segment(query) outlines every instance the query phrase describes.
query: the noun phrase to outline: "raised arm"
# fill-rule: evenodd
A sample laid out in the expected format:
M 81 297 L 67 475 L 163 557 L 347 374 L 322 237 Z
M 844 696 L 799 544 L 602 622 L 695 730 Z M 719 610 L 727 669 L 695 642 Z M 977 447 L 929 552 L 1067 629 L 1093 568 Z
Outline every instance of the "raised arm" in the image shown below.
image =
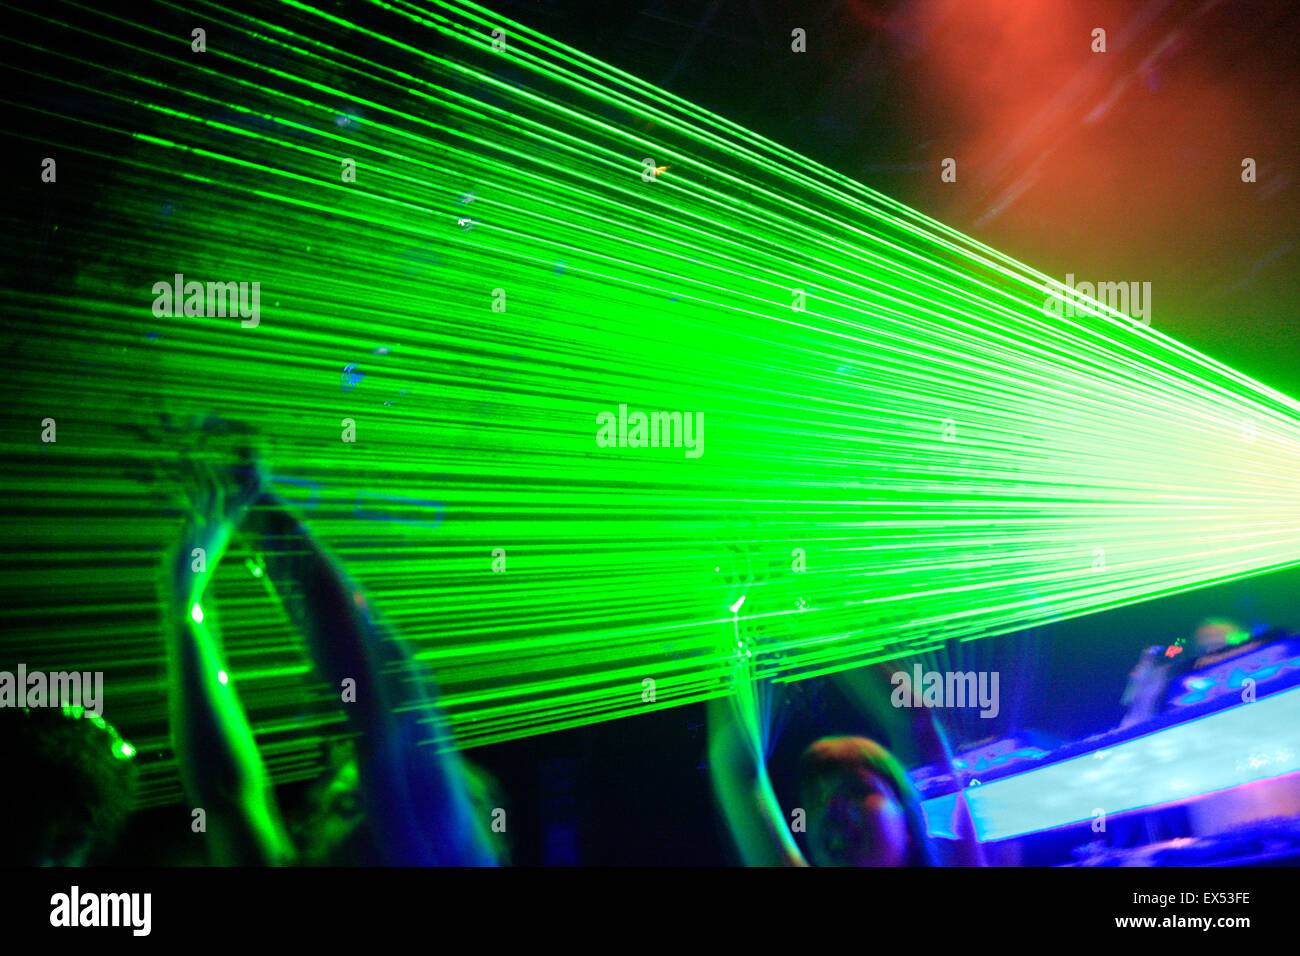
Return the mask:
M 956 840 L 944 840 L 950 863 L 961 866 L 987 866 L 982 847 L 977 838 L 965 795 L 964 777 L 954 765 L 952 751 L 937 715 L 930 707 L 899 708 L 891 705 L 891 696 L 897 690 L 908 700 L 913 699 L 908 673 L 894 662 L 836 674 L 836 681 L 860 710 L 871 717 L 884 728 L 889 738 L 889 748 L 909 768 L 933 764 L 941 765 L 959 785 L 952 822 L 952 831 L 956 836 Z
M 793 838 L 767 773 L 762 742 L 766 732 L 758 697 L 760 690 L 749 656 L 742 652 L 730 658 L 730 692 L 726 697 L 713 699 L 708 703 L 709 764 L 715 797 L 743 862 L 748 866 L 807 866 Z M 732 609 L 732 633 L 735 641 L 726 641 L 726 651 L 730 657 L 734 644 L 744 645 L 736 604 Z
M 356 735 L 359 776 L 369 819 L 387 863 L 394 865 L 496 865 L 487 834 L 487 821 L 476 818 L 469 794 L 464 768 L 437 702 L 433 675 L 415 659 L 398 635 L 380 620 L 365 595 L 278 496 L 264 492 L 245 519 L 244 526 L 263 554 L 272 583 L 285 599 L 288 612 L 300 628 L 317 673 L 338 693 L 347 679 L 355 682 L 355 701 L 343 703 L 350 729 Z
M 204 601 L 207 586 L 228 545 L 235 528 L 220 487 L 203 467 L 193 466 L 201 484 L 177 549 L 164 564 L 163 607 L 168 663 L 168 690 L 172 739 L 190 809 L 203 809 L 209 841 L 209 859 L 219 865 L 275 865 L 293 862 L 293 848 L 285 832 L 257 747 L 223 654 L 213 603 Z
M 949 863 L 959 866 L 987 866 L 982 844 L 978 840 L 966 797 L 965 776 L 955 767 L 951 748 L 937 715 L 929 708 L 920 708 L 916 713 L 916 719 L 911 723 L 913 745 L 922 764 L 939 763 L 957 781 L 960 788 L 957 792 L 951 824 L 955 839 L 942 841 L 942 845 L 949 851 Z

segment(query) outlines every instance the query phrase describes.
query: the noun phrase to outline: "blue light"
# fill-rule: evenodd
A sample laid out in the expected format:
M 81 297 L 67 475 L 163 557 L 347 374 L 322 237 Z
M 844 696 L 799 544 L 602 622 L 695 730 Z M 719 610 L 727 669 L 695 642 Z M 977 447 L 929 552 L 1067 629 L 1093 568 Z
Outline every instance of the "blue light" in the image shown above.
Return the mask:
M 1092 820 L 1100 809 L 1108 817 L 1131 810 L 1164 804 L 1300 771 L 1300 686 L 1253 702 L 1245 703 L 1095 752 L 1038 768 L 965 791 L 978 838 L 982 841 L 1000 840 Z M 956 797 L 954 793 L 922 802 L 931 836 L 953 837 L 951 822 Z

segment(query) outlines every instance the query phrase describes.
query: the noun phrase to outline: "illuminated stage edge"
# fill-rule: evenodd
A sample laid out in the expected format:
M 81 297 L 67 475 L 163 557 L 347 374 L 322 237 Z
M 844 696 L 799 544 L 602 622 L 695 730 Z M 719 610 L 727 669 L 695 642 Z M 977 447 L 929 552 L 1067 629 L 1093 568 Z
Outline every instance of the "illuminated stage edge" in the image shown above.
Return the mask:
M 1108 817 L 1138 809 L 1154 807 L 1300 771 L 1300 686 L 1139 737 L 1120 744 L 968 789 L 966 793 L 978 838 L 983 842 L 1001 840 L 1097 819 L 1101 810 Z M 927 799 L 922 804 L 931 836 L 954 837 L 951 824 L 956 793 Z

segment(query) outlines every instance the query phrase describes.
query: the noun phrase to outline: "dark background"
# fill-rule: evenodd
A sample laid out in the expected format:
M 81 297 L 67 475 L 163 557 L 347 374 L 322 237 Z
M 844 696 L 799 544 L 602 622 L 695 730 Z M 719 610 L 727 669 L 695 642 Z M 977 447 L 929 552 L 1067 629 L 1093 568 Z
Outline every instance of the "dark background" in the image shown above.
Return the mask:
M 1300 254 L 1296 200 L 1300 80 L 1294 52 L 1300 36 L 1300 5 L 1259 2 L 1151 2 L 1088 0 L 917 0 L 893 3 L 745 0 L 609 4 L 596 0 L 523 0 L 496 4 L 501 12 L 826 164 L 1060 279 L 1152 282 L 1152 326 L 1290 395 L 1300 394 Z M 730 857 L 713 812 L 703 760 L 703 707 L 695 707 L 473 752 L 520 797 L 516 845 L 519 862 L 560 862 L 546 855 L 551 811 L 573 819 L 582 863 L 720 863 Z M 1296 626 L 1300 570 L 1290 570 L 1062 622 L 963 653 L 1013 680 L 1020 698 L 986 729 L 968 721 L 954 730 L 968 738 L 1032 730 L 1072 739 L 1115 726 L 1126 677 L 1142 647 L 1188 637 L 1203 617 L 1228 614 L 1247 627 Z M 817 735 L 860 728 L 841 698 L 826 687 L 801 693 L 771 760 L 775 786 L 782 793 L 799 750 Z M 1258 182 L 1241 183 L 1241 159 L 1256 159 Z M 807 30 L 807 53 L 791 53 L 791 29 Z M 957 183 L 940 181 L 940 161 L 957 159 Z M 1091 53 L 1092 28 L 1107 30 L 1107 53 Z
M 795 4 L 753 0 L 618 2 L 607 0 L 501 0 L 495 9 L 847 174 L 1059 279 L 1152 282 L 1152 326 L 1287 394 L 1300 395 L 1300 337 L 1296 191 L 1300 73 L 1295 66 L 1300 5 L 1276 2 L 1135 0 L 916 0 L 878 3 L 818 0 Z M 468 755 L 495 773 L 507 794 L 516 864 L 717 864 L 731 859 L 708 792 L 703 707 L 689 707 L 477 750 Z M 1296 626 L 1300 568 L 1067 621 L 968 647 L 953 661 L 1018 675 L 1015 700 L 988 729 L 968 721 L 953 729 L 960 741 L 1033 729 L 1072 739 L 1115 725 L 1126 674 L 1142 647 L 1186 637 L 1206 615 L 1229 615 L 1247 627 Z M 864 729 L 830 688 L 809 681 L 797 691 L 772 758 L 773 780 L 788 805 L 790 767 L 814 735 Z M 36 202 L 30 192 L 16 196 L 9 212 L 42 241 L 61 213 Z M 33 242 L 23 280 L 40 290 L 59 272 L 59 243 Z M 181 811 L 167 808 L 142 814 L 132 831 L 144 842 L 153 816 Z M 1106 29 L 1108 53 L 1091 53 L 1091 30 Z M 1256 159 L 1258 183 L 1241 183 L 1243 157 Z M 957 160 L 957 183 L 940 181 L 940 161 Z M 807 53 L 791 53 L 790 32 L 807 30 Z M 60 191 L 67 208 L 95 198 Z
M 600 0 L 520 0 L 495 5 L 503 13 L 818 160 L 1060 279 L 1152 282 L 1152 326 L 1289 395 L 1300 395 L 1300 255 L 1297 204 L 1300 5 L 1265 2 L 1139 2 L 1135 0 L 913 0 L 907 2 L 726 0 L 607 3 Z M 730 859 L 711 804 L 703 758 L 703 707 L 693 707 L 475 751 L 472 756 L 496 772 L 518 808 L 517 861 L 554 863 L 561 818 L 572 821 L 579 863 L 718 863 Z M 1203 617 L 1227 614 L 1247 627 L 1299 627 L 1300 568 L 1074 619 L 962 650 L 970 666 L 999 670 L 1018 696 L 987 729 L 970 720 L 952 729 L 967 740 L 1031 730 L 1073 739 L 1115 726 L 1128 671 L 1143 647 L 1188 637 Z M 801 748 L 817 735 L 862 728 L 831 688 L 803 688 L 772 756 L 773 781 L 788 805 L 789 772 Z M 791 29 L 807 30 L 807 53 L 791 53 Z M 1257 183 L 1241 183 L 1241 159 L 1256 159 Z M 957 182 L 940 181 L 940 161 L 957 159 Z M 1106 29 L 1107 53 L 1090 52 L 1094 27 Z

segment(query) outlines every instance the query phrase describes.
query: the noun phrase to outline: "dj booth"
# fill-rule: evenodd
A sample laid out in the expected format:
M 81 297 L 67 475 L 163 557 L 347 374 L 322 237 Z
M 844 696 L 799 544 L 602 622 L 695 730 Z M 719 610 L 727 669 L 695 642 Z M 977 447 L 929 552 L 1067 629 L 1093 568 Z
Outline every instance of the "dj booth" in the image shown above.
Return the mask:
M 1300 862 L 1300 634 L 1250 647 L 1173 680 L 1163 712 L 1147 720 L 1050 749 L 1033 746 L 1027 739 L 1008 738 L 959 754 L 953 764 L 967 781 L 965 792 L 977 833 L 993 862 L 1093 865 L 1196 865 Z M 934 766 L 915 773 L 931 835 L 951 837 L 958 780 Z

